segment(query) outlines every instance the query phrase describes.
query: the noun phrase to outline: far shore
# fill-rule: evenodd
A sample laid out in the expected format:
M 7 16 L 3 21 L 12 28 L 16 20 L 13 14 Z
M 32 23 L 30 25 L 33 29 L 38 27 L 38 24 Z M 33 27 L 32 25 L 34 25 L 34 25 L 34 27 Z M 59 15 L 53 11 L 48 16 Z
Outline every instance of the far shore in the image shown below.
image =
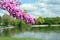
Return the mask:
M 60 26 L 60 25 L 32 25 L 32 27 L 50 27 L 48 26 L 55 27 Z

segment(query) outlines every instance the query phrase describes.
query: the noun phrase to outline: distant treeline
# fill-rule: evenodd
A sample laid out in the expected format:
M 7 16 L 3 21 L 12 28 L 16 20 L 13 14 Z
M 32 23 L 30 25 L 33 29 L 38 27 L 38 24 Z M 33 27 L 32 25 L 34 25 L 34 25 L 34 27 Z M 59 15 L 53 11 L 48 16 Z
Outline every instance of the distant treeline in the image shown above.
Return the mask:
M 60 17 L 55 17 L 51 18 L 47 17 L 45 18 L 39 17 L 36 19 L 36 23 L 37 25 L 44 24 L 49 24 L 47 25 L 56 24 L 60 24 Z
M 12 17 L 12 16 L 5 14 L 1 17 L 0 15 L 0 25 L 6 25 L 4 26 L 11 25 L 16 26 L 27 25 L 23 20 L 17 19 Z M 49 24 L 47 25 L 56 24 L 60 24 L 60 17 L 56 17 L 50 18 L 48 17 L 44 18 L 40 16 L 41 17 L 36 18 L 36 21 L 34 25 L 40 25 Z

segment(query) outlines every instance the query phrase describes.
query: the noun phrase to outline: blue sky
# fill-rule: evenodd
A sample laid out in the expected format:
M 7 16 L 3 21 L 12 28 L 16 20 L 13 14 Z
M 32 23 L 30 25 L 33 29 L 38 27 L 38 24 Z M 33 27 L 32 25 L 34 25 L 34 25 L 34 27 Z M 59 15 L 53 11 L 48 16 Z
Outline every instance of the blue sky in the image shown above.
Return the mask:
M 19 7 L 22 9 L 26 9 L 29 13 L 30 14 L 34 17 L 42 16 L 43 17 L 55 17 L 59 16 L 60 18 L 60 0 L 18 0 L 21 1 L 22 5 Z M 0 15 L 3 15 L 5 11 L 3 13 L 2 10 L 0 10 Z

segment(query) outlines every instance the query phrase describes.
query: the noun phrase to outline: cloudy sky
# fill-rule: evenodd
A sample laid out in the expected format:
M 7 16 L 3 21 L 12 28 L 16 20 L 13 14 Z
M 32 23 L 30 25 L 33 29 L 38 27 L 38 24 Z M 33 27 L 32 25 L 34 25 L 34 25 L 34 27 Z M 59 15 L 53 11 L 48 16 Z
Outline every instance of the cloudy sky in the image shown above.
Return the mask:
M 55 17 L 59 16 L 60 18 L 60 0 L 18 0 L 21 1 L 22 5 L 19 7 L 22 9 L 24 9 L 28 11 L 29 13 L 30 14 L 34 17 L 42 16 L 43 17 Z M 2 14 L 7 13 L 5 11 L 1 10 L 0 11 L 0 15 L 4 15 Z

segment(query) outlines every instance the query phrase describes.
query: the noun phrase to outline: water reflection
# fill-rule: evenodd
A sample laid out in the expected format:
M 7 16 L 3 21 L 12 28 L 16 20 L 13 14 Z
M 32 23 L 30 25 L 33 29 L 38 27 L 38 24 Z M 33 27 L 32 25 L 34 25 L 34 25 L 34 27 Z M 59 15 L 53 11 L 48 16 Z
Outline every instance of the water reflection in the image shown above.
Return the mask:
M 47 33 L 41 32 L 24 32 L 22 33 L 13 35 L 12 37 L 21 38 L 38 38 L 44 40 L 60 40 L 60 33 L 50 32 L 51 33 L 45 32 Z

